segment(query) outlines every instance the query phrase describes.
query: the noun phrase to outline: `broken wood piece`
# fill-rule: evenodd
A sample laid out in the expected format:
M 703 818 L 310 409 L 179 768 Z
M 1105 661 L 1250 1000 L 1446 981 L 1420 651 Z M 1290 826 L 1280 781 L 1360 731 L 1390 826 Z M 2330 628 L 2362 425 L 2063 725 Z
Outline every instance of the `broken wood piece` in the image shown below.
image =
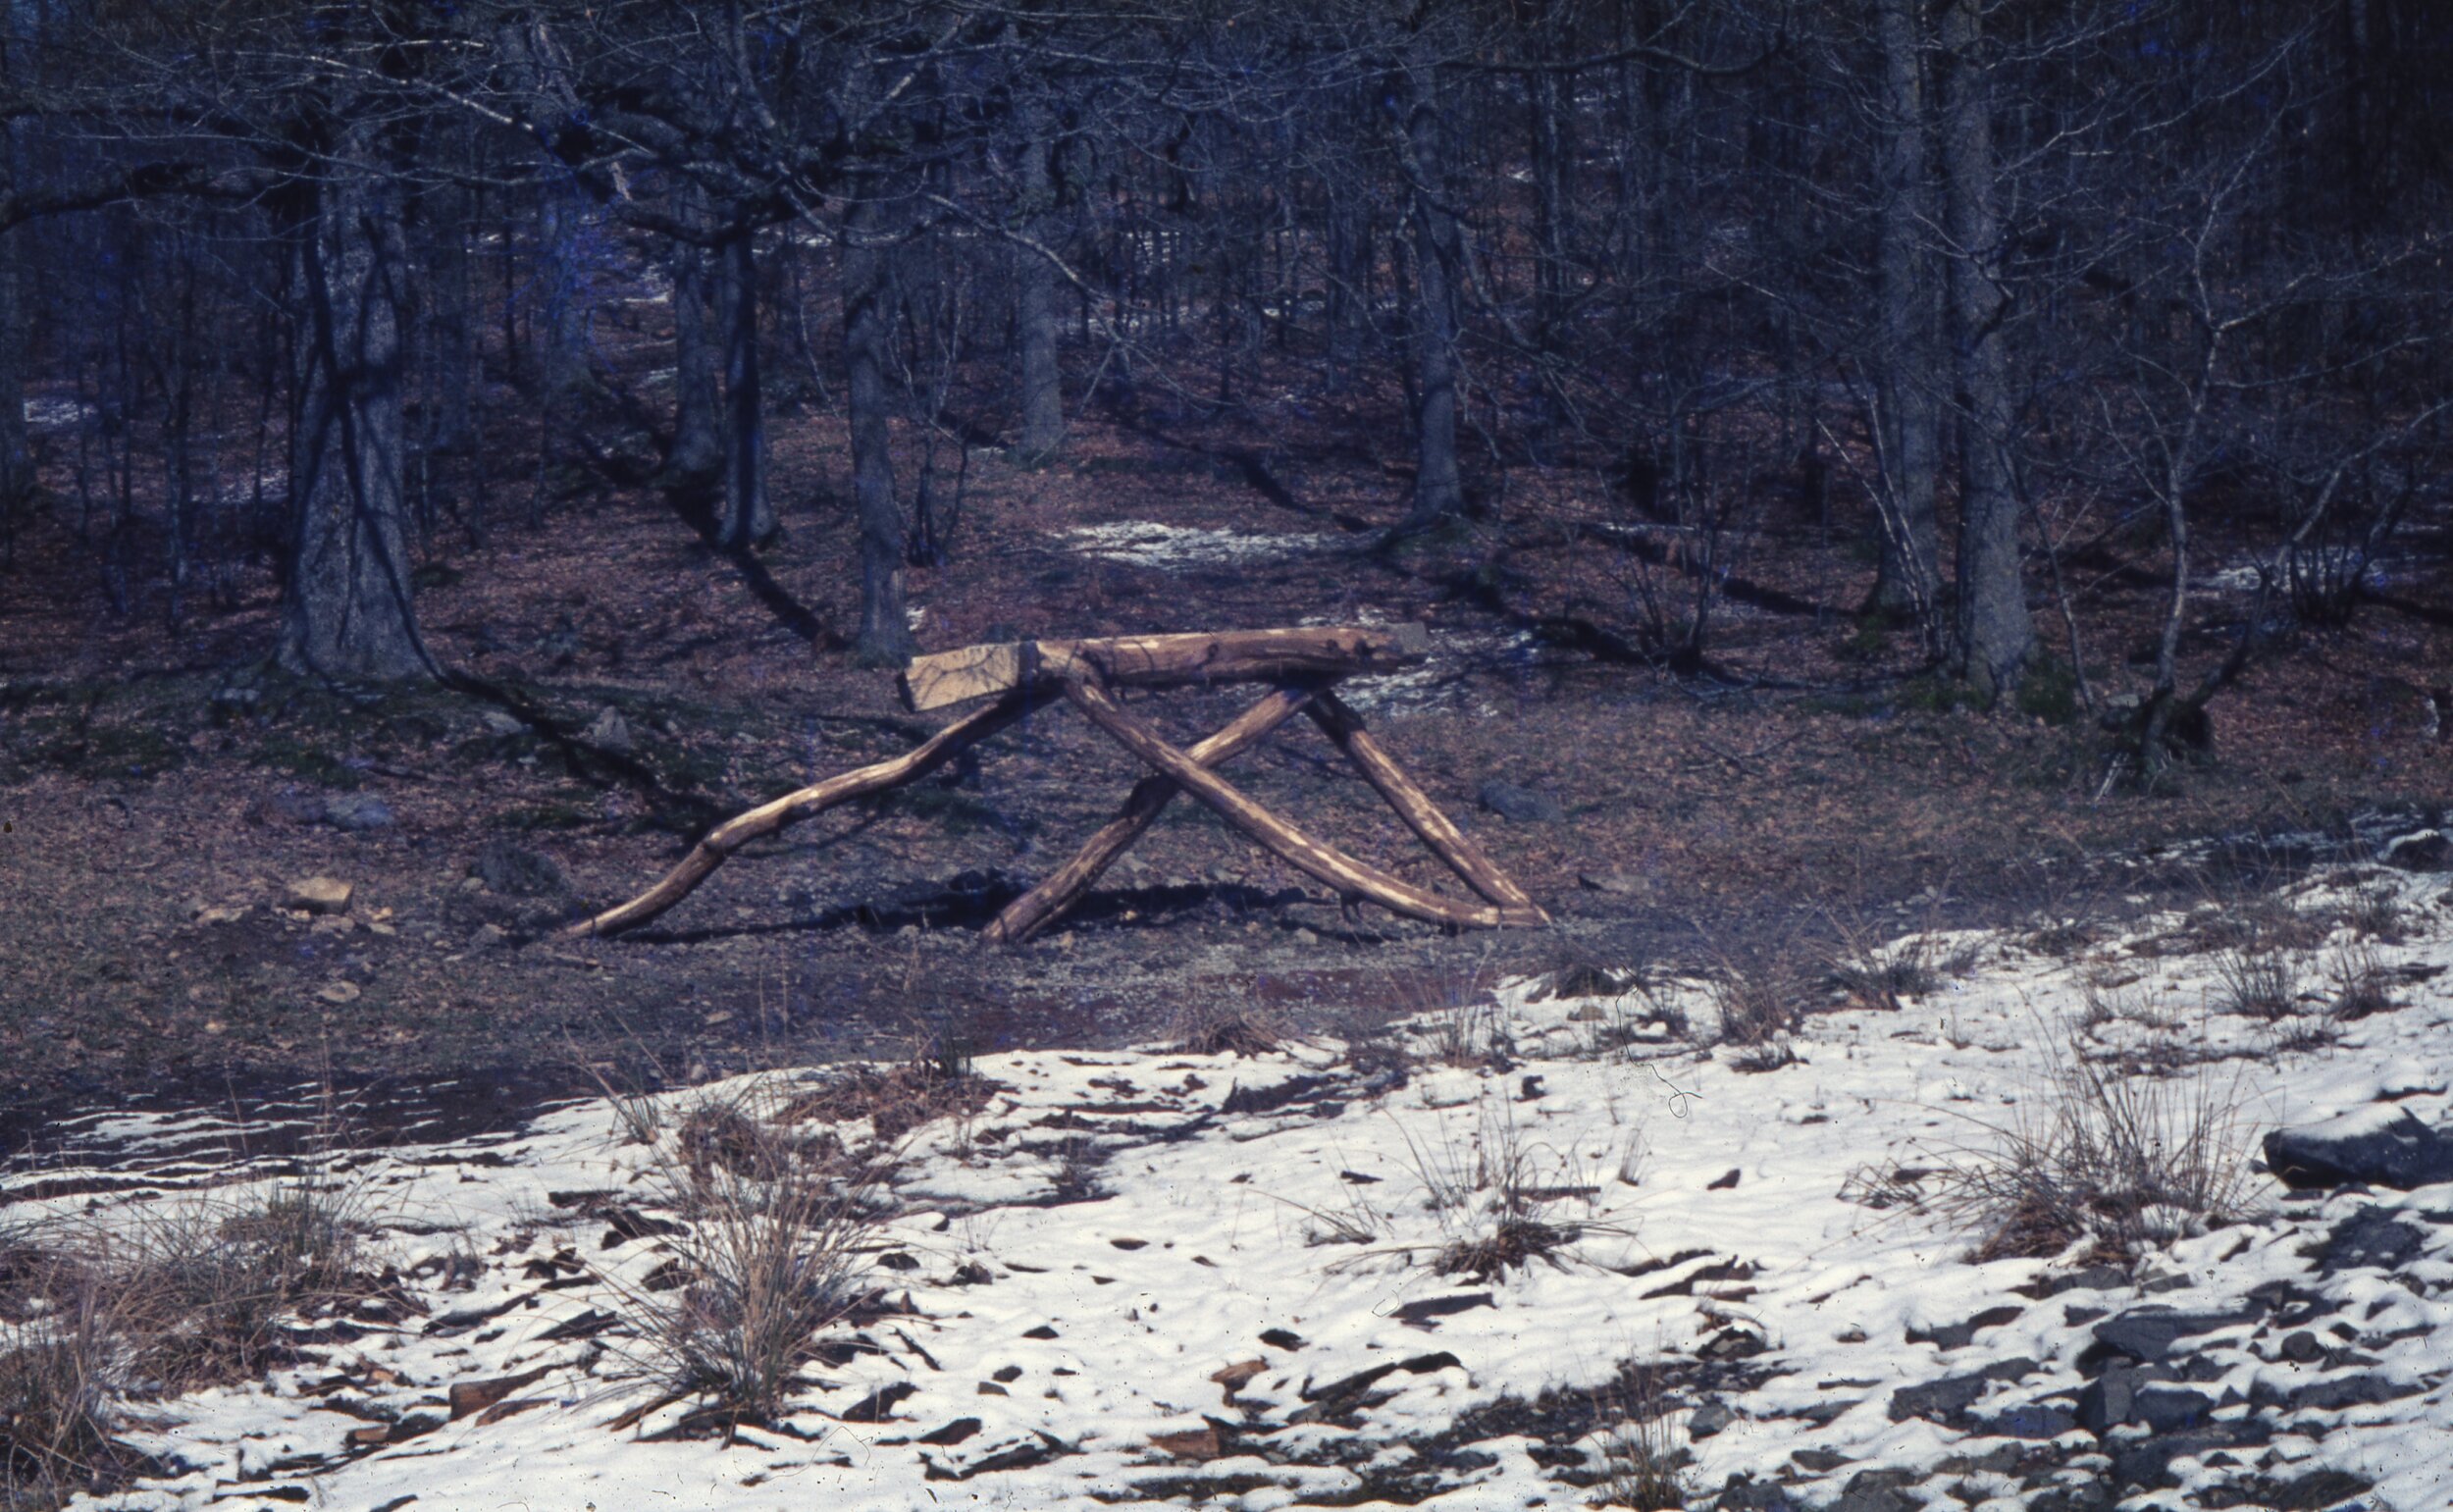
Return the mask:
M 609 935 L 651 919 L 680 902 L 739 847 L 855 798 L 888 790 L 926 775 L 969 746 L 1000 731 L 1026 712 L 1028 700 L 1018 691 L 996 704 L 962 718 L 904 755 L 831 777 L 750 809 L 707 832 L 661 881 L 632 901 L 567 927 L 567 936 Z
M 1500 907 L 1532 910 L 1541 922 L 1548 917 L 1526 893 L 1448 818 L 1369 732 L 1360 717 L 1331 692 L 1323 690 L 1305 710 L 1434 854 L 1486 900 Z
M 1030 938 L 1070 909 L 1120 856 L 1143 835 L 1180 789 L 1171 778 L 1155 774 L 1136 783 L 1117 818 L 1098 831 L 1070 860 L 1005 909 L 983 931 L 988 940 L 1018 944 Z M 1276 690 L 1225 727 L 1188 749 L 1187 756 L 1204 767 L 1215 767 L 1253 746 L 1301 709 L 1315 695 L 1309 688 L 1287 687 Z
M 1067 698 L 1089 719 L 1138 756 L 1273 853 L 1343 896 L 1365 898 L 1401 914 L 1435 923 L 1475 927 L 1531 926 L 1547 921 L 1539 909 L 1483 903 L 1469 905 L 1418 888 L 1316 840 L 1214 775 L 1123 707 L 1105 689 L 1090 683 L 1067 680 L 1062 686 Z
M 1428 631 L 1419 622 L 1387 626 L 1313 627 L 979 645 L 913 658 L 898 680 L 905 704 L 915 712 L 1050 682 L 1071 682 L 1092 678 L 1111 685 L 1164 686 L 1233 681 L 1279 680 L 1308 675 L 1331 677 L 1385 672 L 1420 661 L 1430 653 Z

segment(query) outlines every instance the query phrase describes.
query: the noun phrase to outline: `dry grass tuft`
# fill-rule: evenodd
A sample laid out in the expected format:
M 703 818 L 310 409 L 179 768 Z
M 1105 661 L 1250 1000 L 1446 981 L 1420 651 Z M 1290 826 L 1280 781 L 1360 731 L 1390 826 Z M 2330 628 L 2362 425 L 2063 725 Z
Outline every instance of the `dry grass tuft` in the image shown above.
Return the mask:
M 2242 1085 L 2201 1077 L 2186 1081 L 2128 1075 L 2089 1059 L 2073 1045 L 2055 1069 L 2044 1095 L 2024 1102 L 2017 1122 L 1984 1126 L 1991 1138 L 1977 1148 L 1949 1151 L 1939 1173 L 1942 1206 L 1982 1229 L 1979 1259 L 2056 1255 L 2084 1239 L 2111 1256 L 2130 1257 L 2170 1238 L 2230 1224 L 2248 1213 L 2252 1178 Z
M 1793 983 L 1770 971 L 1752 971 L 1726 965 L 1712 978 L 1707 992 L 1719 1018 L 1719 1035 L 1722 1042 L 1744 1048 L 1773 1044 L 1794 1033 L 1803 1019 L 1802 999 Z
M 89 1276 L 60 1270 L 45 1277 L 42 1288 L 51 1300 L 39 1317 L 0 1327 L 0 1508 L 8 1512 L 49 1512 L 81 1491 L 107 1489 L 137 1458 L 114 1438 L 117 1418 L 112 1402 L 130 1389 L 128 1354 L 102 1290 Z
M 1677 1444 L 1673 1425 L 1675 1409 L 1666 1403 L 1650 1370 L 1636 1365 L 1621 1371 L 1618 1382 L 1603 1393 L 1602 1407 L 1618 1420 L 1615 1426 L 1603 1433 L 1597 1445 L 1601 1474 L 1594 1486 L 1604 1507 L 1635 1512 L 1683 1512 L 1693 1494 L 1686 1481 L 1691 1456 Z
M 773 1423 L 783 1412 L 802 1368 L 812 1358 L 820 1332 L 873 1295 L 863 1244 L 871 1228 L 877 1166 L 846 1157 L 838 1141 L 794 1136 L 748 1095 L 701 1103 L 657 1149 L 649 1173 L 663 1205 L 684 1219 L 682 1231 L 665 1240 L 673 1258 L 658 1286 L 613 1281 L 624 1303 L 634 1359 L 663 1384 L 668 1400 L 695 1400 L 691 1423 L 730 1431 L 746 1423 Z
M 355 1189 L 302 1178 L 284 1182 L 240 1207 L 215 1202 L 150 1215 L 143 1226 L 113 1241 L 114 1261 L 94 1265 L 136 1375 L 167 1388 L 180 1389 L 254 1377 L 291 1358 L 287 1335 L 299 1313 L 360 1295 L 367 1283 L 356 1271 L 363 1225 Z
M 2213 962 L 2218 989 L 2218 1011 L 2271 1022 L 2290 1017 L 2297 1012 L 2300 990 L 2297 968 L 2286 952 L 2238 947 L 2219 951 Z
M 1176 1053 L 1208 1056 L 1226 1055 L 1253 1057 L 1276 1053 L 1282 1050 L 1292 1031 L 1284 1016 L 1252 1006 L 1232 1006 L 1211 1002 L 1185 1009 L 1169 1034 L 1170 1046 Z

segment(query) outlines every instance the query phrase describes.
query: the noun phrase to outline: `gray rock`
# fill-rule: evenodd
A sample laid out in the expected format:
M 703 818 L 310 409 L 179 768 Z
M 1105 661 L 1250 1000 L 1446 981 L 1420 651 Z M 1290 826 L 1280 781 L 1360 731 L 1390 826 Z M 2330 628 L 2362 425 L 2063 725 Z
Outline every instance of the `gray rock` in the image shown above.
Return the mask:
M 2385 1209 L 2370 1204 L 2335 1225 L 2326 1242 L 2319 1268 L 2323 1275 L 2350 1268 L 2396 1269 L 2415 1257 L 2425 1245 L 2426 1235 L 2420 1228 Z
M 2209 1332 L 2249 1321 L 2249 1313 L 2185 1313 L 2163 1307 L 2145 1307 L 2127 1311 L 2094 1326 L 2094 1336 L 2101 1346 L 2134 1360 L 2151 1363 L 2165 1359 L 2177 1339 Z
M 1986 1309 L 1959 1323 L 1939 1326 L 1929 1330 L 1910 1328 L 1905 1336 L 1909 1343 L 1930 1342 L 1945 1350 L 1960 1348 L 1971 1342 L 1978 1331 L 2015 1321 L 2024 1310 L 2016 1306 L 2005 1305 Z
M 562 866 L 552 858 L 499 838 L 483 845 L 475 859 L 474 871 L 490 891 L 509 897 L 561 897 L 569 894 L 572 886 Z
M 527 733 L 530 727 L 526 722 L 504 710 L 496 708 L 487 708 L 480 713 L 479 718 L 487 734 L 496 737 L 512 737 Z
M 2267 1165 L 2287 1185 L 2300 1188 L 2331 1186 L 2355 1182 L 2406 1190 L 2453 1180 L 2453 1133 L 2422 1123 L 2408 1108 L 2399 1108 L 2396 1117 L 2381 1121 L 2340 1121 L 2342 1127 L 2272 1131 L 2262 1142 Z
M 2326 1349 L 2309 1330 L 2298 1330 L 2285 1336 L 2278 1348 L 2280 1358 L 2296 1364 L 2313 1364 L 2323 1359 Z
M 367 832 L 392 827 L 396 821 L 392 810 L 380 797 L 364 794 L 343 794 L 325 799 L 323 818 L 335 827 L 351 832 Z
M 600 749 L 626 754 L 634 749 L 634 738 L 626 720 L 615 706 L 608 704 L 603 706 L 583 733 L 583 738 Z
M 1482 808 L 1513 822 L 1524 823 L 1553 823 L 1563 821 L 1566 816 L 1562 806 L 1550 796 L 1529 788 L 1496 780 L 1483 784 L 1478 793 L 1478 802 Z
M 498 925 L 488 923 L 480 926 L 472 933 L 470 944 L 474 949 L 491 949 L 500 945 L 507 939 L 507 933 Z
M 1736 1414 L 1723 1403 L 1708 1402 L 1691 1412 L 1688 1428 L 1691 1438 L 1698 1440 L 1716 1435 L 1735 1421 Z
M 2439 829 L 2428 829 L 2396 838 L 2385 847 L 2380 858 L 2385 864 L 2411 871 L 2438 871 L 2453 869 L 2453 839 Z
M 1983 1435 L 2029 1440 L 2043 1440 L 2057 1438 L 2080 1426 L 2076 1413 L 2069 1405 L 2056 1401 L 2017 1404 L 1970 1421 L 1970 1431 Z
M 2132 1421 L 2137 1389 L 2148 1378 L 2134 1366 L 2116 1366 L 2106 1371 L 2080 1391 L 2075 1415 L 2079 1425 L 2101 1437 L 2109 1434 L 2113 1428 Z
M 2158 1434 L 2175 1433 L 2197 1427 L 2206 1421 L 2218 1403 L 2209 1395 L 2186 1387 L 2170 1385 L 2148 1385 L 2134 1392 L 2131 1405 L 2134 1421 L 2142 1423 Z
M 1897 1469 L 1878 1469 L 1861 1472 L 1850 1478 L 1839 1499 L 1831 1505 L 1829 1512 L 1920 1512 L 1925 1505 L 1924 1499 L 1912 1493 L 1906 1488 L 1920 1484 L 1924 1477 L 1914 1472 Z
M 2017 1357 L 1994 1363 L 1979 1371 L 1899 1388 L 1893 1395 L 1887 1411 L 1892 1422 L 1901 1422 L 1912 1417 L 1947 1423 L 1958 1418 L 1983 1395 L 1993 1382 L 2018 1379 L 2034 1372 L 2038 1364 L 2030 1358 Z

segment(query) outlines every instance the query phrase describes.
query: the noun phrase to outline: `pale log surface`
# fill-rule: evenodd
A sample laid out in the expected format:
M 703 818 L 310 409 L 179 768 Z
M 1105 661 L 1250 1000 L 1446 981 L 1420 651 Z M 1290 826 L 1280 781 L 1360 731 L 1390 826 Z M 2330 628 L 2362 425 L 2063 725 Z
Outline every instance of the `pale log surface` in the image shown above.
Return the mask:
M 651 919 L 682 900 L 739 847 L 852 799 L 902 785 L 929 773 L 966 747 L 1003 729 L 1026 711 L 1028 702 L 1018 694 L 964 717 L 904 755 L 831 777 L 745 811 L 708 832 L 661 881 L 636 899 L 568 927 L 566 935 L 610 935 Z
M 1418 888 L 1316 840 L 1221 780 L 1122 706 L 1103 689 L 1089 683 L 1069 681 L 1063 684 L 1065 695 L 1096 724 L 1139 757 L 1280 858 L 1344 896 L 1365 898 L 1399 913 L 1436 923 L 1475 927 L 1531 926 L 1546 921 L 1538 908 L 1462 903 Z
M 1234 681 L 1279 680 L 1309 675 L 1336 677 L 1386 672 L 1419 662 L 1430 653 L 1428 631 L 1419 622 L 1385 626 L 1314 627 L 980 645 L 914 658 L 901 675 L 900 686 L 906 704 L 916 712 L 1050 681 L 1164 686 Z
M 1062 867 L 1007 907 L 983 933 L 992 941 L 1018 943 L 1028 939 L 1067 912 L 1109 866 L 1145 832 L 1181 789 L 1166 775 L 1151 775 L 1134 786 L 1118 817 L 1102 828 Z M 1314 694 L 1298 687 L 1278 689 L 1227 725 L 1188 749 L 1187 756 L 1204 767 L 1215 767 L 1253 746 L 1306 705 Z
M 1447 817 L 1370 733 L 1359 716 L 1331 693 L 1324 690 L 1307 707 L 1306 712 L 1350 758 L 1375 790 L 1392 807 L 1427 847 L 1487 901 L 1504 908 L 1532 910 L 1543 922 L 1548 917 L 1517 884 Z

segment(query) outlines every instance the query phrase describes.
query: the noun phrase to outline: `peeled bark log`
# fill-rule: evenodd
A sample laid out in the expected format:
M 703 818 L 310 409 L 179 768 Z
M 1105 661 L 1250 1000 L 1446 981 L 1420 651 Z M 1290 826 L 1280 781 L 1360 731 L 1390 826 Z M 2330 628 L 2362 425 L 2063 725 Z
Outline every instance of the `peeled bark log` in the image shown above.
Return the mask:
M 1345 897 L 1366 899 L 1406 916 L 1461 927 L 1532 926 L 1547 921 L 1539 909 L 1462 903 L 1421 889 L 1367 864 L 1307 835 L 1216 776 L 1126 710 L 1106 690 L 1078 680 L 1062 684 L 1067 698 L 1092 721 L 1135 755 L 1279 857 Z
M 1433 853 L 1487 901 L 1506 909 L 1530 910 L 1546 923 L 1547 914 L 1442 812 L 1366 729 L 1361 719 L 1333 694 L 1324 691 L 1313 700 L 1306 712 L 1354 763 L 1371 784 Z
M 1389 626 L 1302 628 L 980 645 L 913 659 L 899 681 L 906 704 L 917 712 L 1035 684 L 1091 677 L 1108 683 L 1158 686 L 1380 673 L 1418 662 L 1429 654 L 1428 633 L 1418 622 Z
M 607 935 L 629 929 L 665 912 L 686 897 L 739 847 L 851 800 L 903 785 L 933 771 L 964 749 L 998 732 L 1027 711 L 1028 701 L 1018 694 L 968 715 L 903 756 L 847 772 L 786 795 L 726 821 L 705 835 L 660 882 L 638 898 L 567 928 L 570 936 Z
M 1076 855 L 1033 889 L 1008 906 L 984 932 L 988 940 L 1018 944 L 1035 935 L 1070 909 L 1108 867 L 1143 835 L 1181 789 L 1171 778 L 1155 775 L 1142 779 L 1133 789 L 1118 817 L 1098 831 Z M 1302 708 L 1314 695 L 1308 689 L 1286 688 L 1275 691 L 1228 725 L 1188 749 L 1187 756 L 1204 767 L 1215 767 L 1253 746 Z

